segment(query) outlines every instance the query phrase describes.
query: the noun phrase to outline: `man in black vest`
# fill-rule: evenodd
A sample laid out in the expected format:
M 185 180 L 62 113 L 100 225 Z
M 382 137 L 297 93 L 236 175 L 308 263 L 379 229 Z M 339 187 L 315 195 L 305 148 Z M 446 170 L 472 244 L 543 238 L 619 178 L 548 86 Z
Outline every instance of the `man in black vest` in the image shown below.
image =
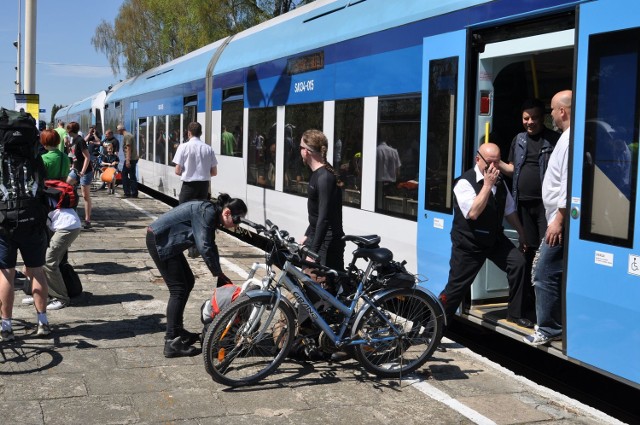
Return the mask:
M 454 188 L 454 219 L 451 233 L 452 247 L 448 283 L 439 297 L 448 317 L 453 316 L 486 259 L 490 259 L 498 267 L 507 273 L 509 288 L 507 319 L 521 326 L 533 326 L 530 322 L 523 317 L 522 305 L 511 301 L 522 299 L 520 295 L 525 285 L 526 262 L 521 250 L 526 247 L 524 240 L 524 231 L 518 218 L 513 199 L 501 178 L 498 166 L 500 159 L 500 148 L 492 143 L 485 143 L 478 148 L 475 167 L 465 172 L 458 180 Z M 520 250 L 505 236 L 503 226 L 503 217 L 519 232 Z

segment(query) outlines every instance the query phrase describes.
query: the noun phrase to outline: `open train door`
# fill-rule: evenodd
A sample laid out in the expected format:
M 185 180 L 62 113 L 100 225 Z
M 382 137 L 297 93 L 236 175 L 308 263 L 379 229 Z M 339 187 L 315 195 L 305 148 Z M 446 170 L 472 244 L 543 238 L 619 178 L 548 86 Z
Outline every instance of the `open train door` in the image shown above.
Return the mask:
M 465 97 L 465 72 L 467 37 L 467 30 L 461 30 L 425 38 L 423 44 L 423 66 L 421 134 L 422 147 L 420 151 L 420 172 L 418 208 L 418 238 L 417 242 L 418 268 L 419 273 L 429 278 L 428 288 L 437 294 L 443 289 L 447 282 L 451 242 L 450 235 L 453 218 L 453 179 L 461 174 Z
M 629 9 L 637 3 L 619 0 L 592 2 L 580 6 L 579 14 L 576 87 L 574 92 L 570 172 L 569 242 L 565 249 L 567 264 L 565 279 L 565 339 L 567 356 L 635 382 L 640 382 L 640 241 L 636 228 L 638 221 L 638 152 L 640 109 L 640 16 Z

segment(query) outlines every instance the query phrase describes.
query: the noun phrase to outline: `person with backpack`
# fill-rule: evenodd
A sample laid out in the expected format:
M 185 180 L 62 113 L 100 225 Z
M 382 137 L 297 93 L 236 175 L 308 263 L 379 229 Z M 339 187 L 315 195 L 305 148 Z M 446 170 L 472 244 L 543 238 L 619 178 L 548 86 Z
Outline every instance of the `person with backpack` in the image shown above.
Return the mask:
M 215 233 L 218 228 L 235 228 L 247 212 L 247 205 L 240 199 L 231 198 L 228 194 L 219 194 L 217 201 L 201 200 L 190 201 L 179 205 L 161 216 L 148 227 L 146 237 L 146 244 L 150 255 L 169 289 L 169 299 L 166 312 L 167 326 L 165 337 L 164 356 L 170 358 L 196 355 L 199 351 L 192 345 L 200 339 L 200 334 L 188 332 L 184 329 L 183 318 L 185 307 L 195 283 L 194 275 L 183 252 L 193 245 L 197 248 L 213 276 L 217 276 L 217 287 L 233 282 L 222 272 L 217 246 L 215 242 Z
M 44 272 L 48 283 L 50 300 L 47 306 L 47 310 L 57 310 L 66 307 L 70 302 L 70 296 L 59 266 L 65 257 L 69 248 L 79 235 L 81 230 L 81 222 L 79 216 L 73 208 L 58 208 L 52 201 L 51 210 L 48 215 L 48 226 L 50 230 L 50 237 L 45 259 Z M 65 181 L 69 173 L 69 157 L 58 150 L 60 139 L 58 133 L 53 130 L 45 130 L 40 135 L 40 142 L 48 152 L 41 156 L 46 170 L 46 179 Z M 23 304 L 32 304 L 34 301 L 33 297 L 26 297 L 22 299 Z
M 0 184 L 3 190 L 0 196 L 0 309 L 1 318 L 0 342 L 6 342 L 15 340 L 12 324 L 12 318 L 14 299 L 14 281 L 18 250 L 20 251 L 27 275 L 31 278 L 38 324 L 36 332 L 37 336 L 48 336 L 51 332 L 47 312 L 48 287 L 43 268 L 47 246 L 46 227 L 46 205 L 43 192 L 44 168 L 42 161 L 36 153 L 37 129 L 35 120 L 23 110 L 17 112 L 0 108 Z

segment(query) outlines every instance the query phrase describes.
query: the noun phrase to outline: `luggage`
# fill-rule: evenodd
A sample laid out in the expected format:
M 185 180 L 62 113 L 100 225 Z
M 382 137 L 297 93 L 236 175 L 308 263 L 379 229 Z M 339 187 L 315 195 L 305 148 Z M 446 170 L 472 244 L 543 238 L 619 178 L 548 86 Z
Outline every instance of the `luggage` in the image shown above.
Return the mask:
M 32 116 L 22 110 L 18 112 L 0 108 L 0 230 L 7 234 L 12 232 L 20 226 L 26 229 L 32 229 L 36 226 L 43 226 L 46 222 L 46 203 L 43 196 L 44 178 L 45 172 L 43 164 L 38 154 L 39 139 L 35 121 Z
M 81 295 L 83 291 L 83 287 L 79 276 L 70 263 L 65 261 L 59 265 L 60 271 L 62 275 L 68 295 L 71 298 Z M 32 281 L 30 278 L 26 278 L 23 287 L 23 292 L 27 295 L 32 295 Z

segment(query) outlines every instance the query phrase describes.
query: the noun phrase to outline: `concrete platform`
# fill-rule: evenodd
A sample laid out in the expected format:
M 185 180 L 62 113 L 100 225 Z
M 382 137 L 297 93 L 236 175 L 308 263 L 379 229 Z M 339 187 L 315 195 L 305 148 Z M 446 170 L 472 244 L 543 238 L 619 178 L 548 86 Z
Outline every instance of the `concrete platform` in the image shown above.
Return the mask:
M 86 292 L 65 309 L 48 312 L 53 331 L 50 339 L 34 338 L 35 309 L 21 304 L 22 291 L 17 288 L 14 312 L 15 342 L 0 344 L 0 424 L 216 424 L 221 423 L 254 424 L 517 424 L 529 423 L 582 424 L 619 423 L 608 416 L 505 371 L 453 342 L 445 340 L 432 359 L 416 374 L 404 381 L 378 379 L 367 374 L 352 360 L 341 363 L 285 362 L 278 372 L 257 386 L 234 390 L 215 384 L 205 372 L 202 357 L 167 359 L 162 354 L 166 304 L 169 292 L 145 249 L 145 227 L 170 207 L 141 194 L 139 199 L 128 199 L 94 191 L 93 229 L 83 230 L 70 252 L 70 260 L 81 277 Z M 226 275 L 240 284 L 252 263 L 261 259 L 261 251 L 219 232 L 217 239 Z M 200 330 L 199 307 L 210 295 L 215 282 L 201 259 L 190 259 L 197 282 L 187 306 L 184 325 L 192 330 Z

